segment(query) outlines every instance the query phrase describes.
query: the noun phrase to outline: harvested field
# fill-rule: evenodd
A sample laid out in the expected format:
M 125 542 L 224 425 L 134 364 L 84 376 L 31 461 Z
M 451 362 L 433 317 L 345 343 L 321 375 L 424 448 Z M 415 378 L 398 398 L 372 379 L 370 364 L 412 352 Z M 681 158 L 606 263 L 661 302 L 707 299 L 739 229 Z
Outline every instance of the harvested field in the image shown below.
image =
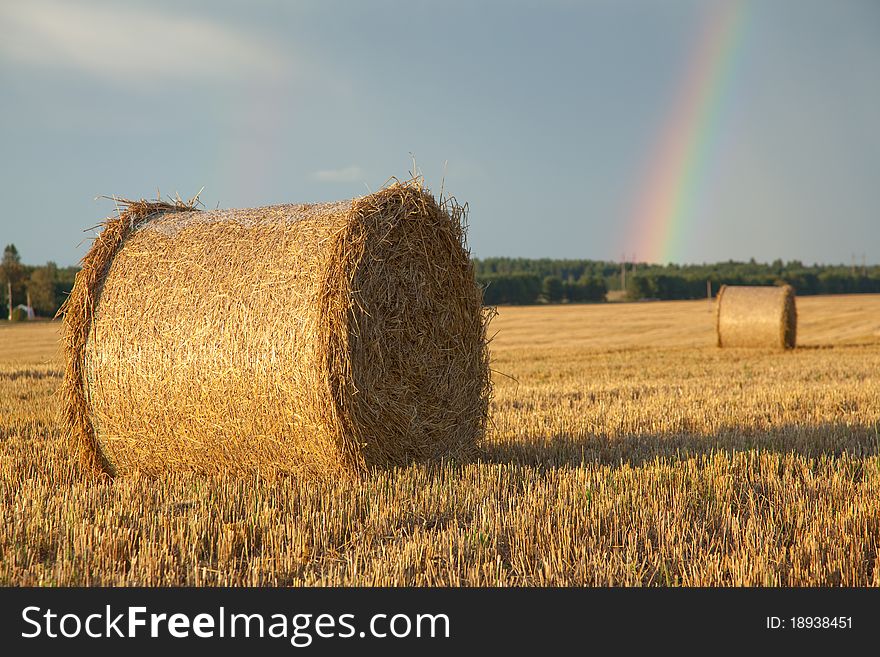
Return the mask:
M 798 349 L 716 349 L 714 309 L 707 301 L 503 308 L 490 326 L 494 393 L 486 445 L 475 463 L 408 466 L 369 474 L 365 479 L 312 482 L 295 477 L 269 481 L 246 475 L 134 474 L 96 485 L 82 478 L 71 465 L 59 421 L 62 364 L 55 345 L 59 324 L 0 326 L 0 583 L 7 585 L 766 585 L 880 585 L 880 295 L 798 298 Z

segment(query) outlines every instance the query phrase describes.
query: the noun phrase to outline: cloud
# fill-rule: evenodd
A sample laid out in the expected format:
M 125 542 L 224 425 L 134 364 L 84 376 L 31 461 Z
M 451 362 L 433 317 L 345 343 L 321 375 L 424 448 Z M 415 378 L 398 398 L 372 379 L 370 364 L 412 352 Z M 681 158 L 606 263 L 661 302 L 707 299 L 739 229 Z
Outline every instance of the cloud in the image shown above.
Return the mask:
M 342 182 L 355 182 L 363 180 L 365 173 L 359 166 L 349 166 L 347 167 L 330 170 L 320 170 L 313 173 L 311 177 L 315 180 L 321 182 L 337 183 Z
M 271 45 L 251 35 L 203 17 L 196 18 L 167 13 L 150 8 L 123 7 L 115 5 L 92 6 L 47 0 L 33 0 L 29 2 L 0 4 L 0 61 L 6 59 L 14 63 L 66 70 L 78 70 L 109 81 L 139 84 L 172 81 L 225 80 L 240 78 L 272 79 L 284 74 L 289 62 Z

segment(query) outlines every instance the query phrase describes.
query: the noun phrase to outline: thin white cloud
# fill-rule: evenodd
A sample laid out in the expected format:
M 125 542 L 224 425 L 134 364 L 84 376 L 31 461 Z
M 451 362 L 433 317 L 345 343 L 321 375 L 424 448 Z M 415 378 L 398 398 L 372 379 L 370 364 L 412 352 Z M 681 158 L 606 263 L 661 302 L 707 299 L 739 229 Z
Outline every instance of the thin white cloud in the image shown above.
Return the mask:
M 350 166 L 331 170 L 320 170 L 313 173 L 312 178 L 317 181 L 334 183 L 345 182 L 356 182 L 361 181 L 365 177 L 364 172 L 359 166 Z
M 79 70 L 110 81 L 139 84 L 172 81 L 224 80 L 251 77 L 259 79 L 274 78 L 284 73 L 288 65 L 283 55 L 269 44 L 253 36 L 203 17 L 189 17 L 146 8 L 124 7 L 113 4 L 94 6 L 46 0 L 0 4 L 0 58 L 19 64 L 66 70 Z

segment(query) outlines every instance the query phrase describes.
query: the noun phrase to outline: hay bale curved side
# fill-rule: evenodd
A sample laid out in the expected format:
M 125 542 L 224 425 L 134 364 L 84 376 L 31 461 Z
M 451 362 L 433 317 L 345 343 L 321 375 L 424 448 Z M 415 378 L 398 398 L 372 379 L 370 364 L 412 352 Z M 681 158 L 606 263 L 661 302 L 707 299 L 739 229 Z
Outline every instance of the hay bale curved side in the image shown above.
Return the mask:
M 442 207 L 414 180 L 360 199 L 332 204 L 288 206 L 212 212 L 162 208 L 119 237 L 103 278 L 92 281 L 93 312 L 78 366 L 69 369 L 71 390 L 79 379 L 83 398 L 67 397 L 84 411 L 82 422 L 69 422 L 74 434 L 91 431 L 92 442 L 76 439 L 94 449 L 93 467 L 106 472 L 159 472 L 167 470 L 346 473 L 444 456 L 465 457 L 473 453 L 484 432 L 490 391 L 487 345 L 479 291 L 465 244 L 461 212 L 453 203 Z
M 737 286 L 723 285 L 719 292 L 716 301 L 716 324 L 717 346 L 722 347 L 762 347 L 792 349 L 796 347 L 797 316 L 794 289 L 790 286 Z
M 120 216 L 103 221 L 103 229 L 82 261 L 72 291 L 59 310 L 59 315 L 63 315 L 62 349 L 66 363 L 64 379 L 60 391 L 64 406 L 63 420 L 67 428 L 70 450 L 87 472 L 98 476 L 113 475 L 114 469 L 101 450 L 88 411 L 87 391 L 84 380 L 85 348 L 92 326 L 98 290 L 118 249 L 132 231 L 154 214 L 192 208 L 184 204 L 139 201 L 129 203 Z

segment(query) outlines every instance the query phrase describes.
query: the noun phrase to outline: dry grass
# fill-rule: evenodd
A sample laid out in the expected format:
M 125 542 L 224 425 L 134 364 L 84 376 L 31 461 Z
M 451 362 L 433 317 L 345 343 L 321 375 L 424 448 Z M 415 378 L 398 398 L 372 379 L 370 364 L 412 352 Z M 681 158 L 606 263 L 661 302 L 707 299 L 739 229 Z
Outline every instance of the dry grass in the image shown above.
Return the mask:
M 58 422 L 56 396 L 63 369 L 51 343 L 56 325 L 0 327 L 0 583 L 6 584 L 567 585 L 880 585 L 880 374 L 880 295 L 798 299 L 800 347 L 794 351 L 715 349 L 714 312 L 706 301 L 503 309 L 491 326 L 495 391 L 488 442 L 478 463 L 404 467 L 370 475 L 364 481 L 308 482 L 293 477 L 273 482 L 233 475 L 133 475 L 93 486 L 70 467 Z

